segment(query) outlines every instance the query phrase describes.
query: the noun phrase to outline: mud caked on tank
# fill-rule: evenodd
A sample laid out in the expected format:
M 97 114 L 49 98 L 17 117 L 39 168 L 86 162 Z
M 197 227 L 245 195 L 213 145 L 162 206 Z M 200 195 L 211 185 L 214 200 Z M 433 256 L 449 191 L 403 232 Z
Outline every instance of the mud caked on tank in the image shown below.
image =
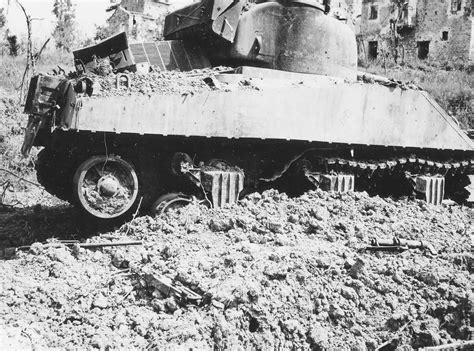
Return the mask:
M 124 32 L 97 45 L 74 52 L 77 74 L 73 77 L 38 75 L 32 78 L 25 110 L 30 115 L 22 152 L 27 153 L 33 145 L 44 147 L 37 159 L 37 173 L 40 183 L 52 194 L 76 204 L 93 217 L 105 219 L 123 217 L 139 208 L 158 213 L 189 203 L 194 197 L 215 207 L 235 202 L 247 193 L 273 187 L 294 196 L 315 187 L 333 191 L 365 190 L 371 194 L 409 196 L 415 194 L 434 204 L 448 198 L 463 202 L 474 153 L 474 144 L 454 120 L 425 92 L 414 86 L 357 71 L 357 51 L 354 33 L 345 23 L 329 15 L 329 4 L 310 0 L 268 1 L 253 4 L 237 0 L 202 0 L 166 16 L 163 41 L 147 43 L 128 43 Z M 93 73 L 104 58 L 115 74 L 101 76 Z

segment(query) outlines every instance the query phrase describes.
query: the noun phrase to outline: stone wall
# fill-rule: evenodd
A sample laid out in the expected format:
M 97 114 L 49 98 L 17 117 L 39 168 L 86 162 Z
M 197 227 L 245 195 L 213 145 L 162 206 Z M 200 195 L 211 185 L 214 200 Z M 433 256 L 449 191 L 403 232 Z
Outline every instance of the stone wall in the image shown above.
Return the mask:
M 169 4 L 168 0 L 149 0 L 145 2 L 144 13 L 149 16 L 156 18 L 160 18 L 162 17 L 168 12 Z
M 364 36 L 376 38 L 381 34 L 388 29 L 389 25 L 389 21 L 392 10 L 392 5 L 391 0 L 363 0 L 362 3 L 361 17 L 360 30 L 360 34 Z M 371 17 L 372 7 L 375 7 L 377 15 L 374 19 L 374 16 Z
M 120 5 L 128 11 L 139 13 L 152 17 L 156 17 L 160 16 L 167 11 L 169 4 L 169 0 L 122 0 Z
M 427 58 L 434 61 L 445 62 L 451 61 L 456 62 L 461 61 L 465 62 L 473 60 L 474 48 L 472 10 L 474 0 L 411 0 L 402 21 L 398 22 L 397 28 L 400 35 L 400 50 L 406 59 L 415 60 Z M 362 4 L 360 31 L 358 35 L 359 53 L 361 57 L 371 58 L 368 54 L 370 42 L 377 42 L 379 50 L 379 55 L 389 53 L 391 48 L 390 19 L 396 18 L 398 14 L 397 8 L 393 5 L 392 0 L 364 0 Z M 378 18 L 371 18 L 371 10 L 373 6 L 377 6 Z
M 122 0 L 121 2 L 121 6 L 128 11 L 132 12 L 136 12 L 143 13 L 144 11 L 145 4 L 145 0 Z
M 161 39 L 163 28 L 164 18 L 168 11 L 168 7 L 169 5 L 167 0 L 122 0 L 119 6 L 108 21 L 109 23 L 113 23 L 114 27 L 120 28 L 122 30 L 126 31 L 131 41 L 149 41 L 159 39 Z
M 417 25 L 415 37 L 416 41 L 430 41 L 430 57 L 445 60 L 449 59 L 456 60 L 469 58 L 472 25 L 471 4 L 471 0 L 459 0 L 461 4 L 460 10 L 452 11 L 451 6 L 453 1 L 445 0 L 418 0 Z

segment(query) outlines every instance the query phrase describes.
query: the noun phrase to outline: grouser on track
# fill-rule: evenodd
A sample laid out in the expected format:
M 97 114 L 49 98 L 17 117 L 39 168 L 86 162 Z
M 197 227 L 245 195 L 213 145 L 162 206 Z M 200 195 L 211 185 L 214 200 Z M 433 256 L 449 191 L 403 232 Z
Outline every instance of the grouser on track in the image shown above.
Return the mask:
M 166 16 L 163 42 L 129 44 L 124 33 L 99 44 L 74 52 L 77 74 L 67 77 L 40 74 L 32 78 L 25 109 L 29 120 L 22 151 L 27 154 L 33 145 L 45 147 L 38 156 L 37 171 L 39 182 L 52 194 L 76 204 L 93 217 L 104 219 L 122 218 L 139 208 L 158 213 L 189 203 L 194 198 L 215 207 L 233 203 L 247 193 L 272 188 L 296 195 L 313 188 L 339 192 L 365 190 L 372 194 L 403 196 L 418 195 L 434 205 L 449 197 L 460 202 L 465 201 L 469 173 L 473 164 L 474 146 L 471 140 L 429 94 L 414 85 L 358 72 L 356 40 L 353 32 L 345 23 L 329 15 L 329 3 L 310 0 L 279 0 L 249 4 L 241 0 L 202 0 Z M 106 57 L 117 74 L 103 77 L 90 73 Z

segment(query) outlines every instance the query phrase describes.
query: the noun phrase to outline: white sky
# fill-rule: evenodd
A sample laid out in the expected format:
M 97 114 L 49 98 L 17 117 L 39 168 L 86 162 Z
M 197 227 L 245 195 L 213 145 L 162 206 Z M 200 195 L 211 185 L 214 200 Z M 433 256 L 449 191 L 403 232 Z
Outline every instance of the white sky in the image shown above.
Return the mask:
M 76 12 L 76 20 L 79 24 L 80 32 L 80 37 L 92 36 L 95 31 L 95 25 L 99 25 L 104 24 L 110 13 L 106 13 L 105 10 L 110 4 L 110 0 L 73 0 Z M 49 36 L 53 30 L 55 23 L 55 18 L 52 12 L 54 0 L 20 0 L 28 13 L 33 18 L 37 18 L 42 19 L 33 21 L 32 30 L 34 37 L 38 39 L 43 39 Z M 15 34 L 21 36 L 26 34 L 26 22 L 23 14 L 19 6 L 17 5 L 16 0 L 0 0 L 0 7 L 8 8 L 7 26 L 10 30 L 11 34 Z M 10 4 L 8 7 L 8 1 Z
M 104 11 L 111 5 L 111 0 L 73 0 L 73 4 L 75 5 L 76 21 L 79 25 L 79 38 L 85 38 L 93 36 L 95 32 L 95 25 L 104 25 L 105 21 L 111 14 Z M 56 20 L 52 12 L 54 0 L 20 0 L 26 10 L 32 18 L 39 18 L 43 19 L 33 21 L 33 36 L 38 40 L 43 40 L 49 36 L 53 30 Z M 26 35 L 26 22 L 24 16 L 15 0 L 0 0 L 0 8 L 8 8 L 7 25 L 12 34 L 20 36 Z M 183 2 L 183 0 L 171 0 L 170 3 L 178 3 Z

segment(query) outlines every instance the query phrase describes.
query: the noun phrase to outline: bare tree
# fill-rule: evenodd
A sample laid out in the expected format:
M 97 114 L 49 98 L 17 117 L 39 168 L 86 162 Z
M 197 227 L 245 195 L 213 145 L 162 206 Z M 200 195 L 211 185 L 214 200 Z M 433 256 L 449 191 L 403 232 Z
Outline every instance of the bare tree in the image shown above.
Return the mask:
M 24 71 L 21 83 L 19 87 L 20 92 L 19 93 L 19 99 L 21 103 L 23 96 L 24 84 L 27 77 L 29 73 L 30 69 L 32 69 L 34 75 L 36 72 L 36 63 L 34 57 L 32 53 L 32 27 L 31 25 L 32 19 L 26 11 L 24 7 L 19 0 L 15 0 L 21 9 L 25 17 L 26 22 L 27 26 L 27 44 L 26 57 L 27 55 L 26 64 L 25 71 Z
M 20 86 L 18 87 L 19 91 L 19 101 L 21 102 L 23 99 L 23 93 L 25 85 L 25 81 L 27 81 L 31 70 L 33 75 L 37 74 L 36 69 L 36 63 L 40 56 L 50 39 L 49 37 L 37 53 L 33 53 L 32 34 L 32 21 L 35 20 L 39 20 L 39 19 L 31 17 L 27 12 L 24 7 L 19 0 L 15 0 L 21 9 L 25 17 L 27 28 L 27 37 L 26 60 L 26 65 L 25 69 Z

